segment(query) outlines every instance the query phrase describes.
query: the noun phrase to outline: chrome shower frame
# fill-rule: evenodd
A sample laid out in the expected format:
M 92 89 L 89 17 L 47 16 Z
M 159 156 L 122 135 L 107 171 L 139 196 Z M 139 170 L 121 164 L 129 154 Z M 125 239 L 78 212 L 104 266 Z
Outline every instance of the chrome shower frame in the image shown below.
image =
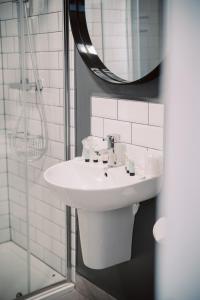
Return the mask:
M 26 193 L 27 213 L 27 261 L 28 291 L 27 295 L 20 298 L 21 300 L 26 299 L 34 300 L 47 299 L 54 295 L 63 295 L 68 293 L 73 290 L 74 286 L 71 269 L 72 268 L 71 261 L 71 208 L 66 206 L 66 262 L 67 260 L 66 269 L 66 280 L 51 286 L 46 287 L 41 290 L 30 293 L 31 289 L 31 273 L 30 254 L 31 256 L 30 247 L 30 219 L 29 212 L 30 214 L 29 192 L 28 169 L 28 164 L 30 161 L 26 151 L 25 160 L 25 171 L 27 176 L 25 176 Z M 65 154 L 66 152 L 65 158 L 66 160 L 70 159 L 70 114 L 69 110 L 70 106 L 69 101 L 69 85 L 70 87 L 69 78 L 69 53 L 68 48 L 69 42 L 69 25 L 68 14 L 64 12 L 68 11 L 68 1 L 63 0 L 63 9 L 64 31 L 64 81 L 65 87 L 64 89 L 65 97 Z M 35 86 L 31 83 L 27 83 L 27 80 L 25 72 L 25 45 L 21 38 L 21 46 L 22 50 L 21 55 L 21 82 L 20 82 L 22 89 L 22 102 L 25 106 L 25 91 L 27 91 L 27 87 L 35 88 L 41 97 L 41 93 L 42 87 L 41 82 L 37 73 L 36 72 L 34 76 L 36 85 Z M 16 2 L 18 6 L 18 12 L 23 19 L 20 26 L 20 34 L 24 34 L 25 30 L 24 25 L 24 18 L 28 18 L 28 11 L 25 7 L 30 0 L 15 0 L 12 2 Z M 24 125 L 26 129 L 28 127 L 26 123 L 28 118 L 26 115 L 24 119 Z M 27 108 L 24 106 L 24 110 L 26 113 Z M 28 133 L 26 130 L 25 134 L 27 138 Z M 26 149 L 28 149 L 27 140 L 26 142 Z M 29 39 L 29 45 L 31 49 L 30 41 Z M 37 63 L 35 68 L 37 72 Z M 48 138 L 48 132 L 47 135 Z

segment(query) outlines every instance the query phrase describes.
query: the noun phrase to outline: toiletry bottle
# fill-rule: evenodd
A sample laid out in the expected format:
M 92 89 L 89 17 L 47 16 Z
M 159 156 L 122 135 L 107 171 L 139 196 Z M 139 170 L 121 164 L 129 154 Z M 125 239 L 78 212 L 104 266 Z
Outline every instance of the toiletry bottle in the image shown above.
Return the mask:
M 125 158 L 125 169 L 128 174 L 129 172 L 129 159 L 126 153 Z
M 96 151 L 93 151 L 92 154 L 92 160 L 94 163 L 98 163 L 98 156 Z
M 103 164 L 107 164 L 108 162 L 108 150 L 103 150 L 105 151 L 102 151 L 101 159 Z
M 83 149 L 82 150 L 82 156 L 85 161 L 85 162 L 89 162 L 90 160 L 90 149 L 88 147 L 88 139 L 86 138 L 82 140 Z
M 115 152 L 117 165 L 125 165 L 126 147 L 127 146 L 121 143 L 115 143 L 115 148 L 114 150 Z
M 135 176 L 135 165 L 133 160 L 129 160 L 129 172 L 130 176 Z
M 109 149 L 108 152 L 108 163 L 111 167 L 112 166 L 116 165 L 116 155 L 113 149 Z
M 86 148 L 84 150 L 84 158 L 85 162 L 89 162 L 90 160 L 90 150 Z

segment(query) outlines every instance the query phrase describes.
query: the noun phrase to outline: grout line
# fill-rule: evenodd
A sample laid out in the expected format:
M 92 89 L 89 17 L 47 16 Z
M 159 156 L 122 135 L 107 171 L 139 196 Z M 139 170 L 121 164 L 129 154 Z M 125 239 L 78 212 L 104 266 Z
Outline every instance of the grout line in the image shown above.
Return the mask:
M 117 103 L 117 120 L 119 120 L 119 112 L 118 114 L 119 110 L 119 99 L 116 99 Z
M 132 145 L 133 135 L 133 127 L 131 122 L 131 143 Z
M 121 119 L 111 118 L 103 116 L 96 115 L 92 115 L 91 117 L 102 118 L 113 121 L 117 121 L 122 122 L 129 123 L 133 124 L 131 123 L 135 124 L 146 125 L 150 125 L 147 123 L 135 122 Z M 155 124 L 155 127 L 162 127 L 160 126 L 156 126 Z
M 105 136 L 105 125 L 104 120 L 106 119 L 102 118 L 103 122 L 103 139 Z

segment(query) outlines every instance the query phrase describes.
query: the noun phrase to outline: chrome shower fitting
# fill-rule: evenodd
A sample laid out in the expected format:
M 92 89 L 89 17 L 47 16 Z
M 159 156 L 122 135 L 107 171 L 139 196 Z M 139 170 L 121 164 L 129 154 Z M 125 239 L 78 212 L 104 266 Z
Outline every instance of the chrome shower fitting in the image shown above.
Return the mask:
M 114 153 L 114 148 L 115 144 L 116 143 L 120 141 L 120 135 L 118 134 L 110 134 L 106 136 L 107 137 L 103 139 L 108 142 L 108 151 L 110 148 L 111 150 L 112 148 Z
M 39 89 L 41 91 L 43 90 L 43 86 L 41 80 L 39 80 L 38 85 L 34 82 L 29 82 L 29 80 L 27 77 L 25 80 L 25 86 L 22 82 L 22 81 L 21 79 L 19 83 L 10 83 L 9 86 L 10 88 L 15 89 L 21 90 L 24 89 L 27 91 L 29 91 L 33 89 L 36 91 Z
M 8 86 L 11 88 L 21 90 L 21 102 L 22 106 L 21 111 L 15 126 L 12 132 L 8 134 L 11 150 L 21 159 L 28 159 L 28 161 L 34 161 L 43 157 L 47 150 L 48 146 L 48 133 L 47 122 L 44 108 L 42 92 L 43 87 L 39 75 L 36 56 L 34 46 L 32 32 L 32 26 L 30 18 L 28 16 L 28 12 L 30 9 L 29 1 L 18 0 L 17 3 L 18 7 L 18 11 L 21 17 L 19 25 L 20 44 L 21 68 L 21 80 L 17 83 L 13 83 Z M 25 29 L 27 33 L 27 44 L 29 49 L 33 72 L 34 81 L 30 82 L 25 73 L 26 62 L 25 61 Z M 27 92 L 33 89 L 35 90 L 35 103 L 29 102 L 27 98 Z M 37 116 L 38 123 L 36 127 L 33 126 L 30 116 L 33 111 Z

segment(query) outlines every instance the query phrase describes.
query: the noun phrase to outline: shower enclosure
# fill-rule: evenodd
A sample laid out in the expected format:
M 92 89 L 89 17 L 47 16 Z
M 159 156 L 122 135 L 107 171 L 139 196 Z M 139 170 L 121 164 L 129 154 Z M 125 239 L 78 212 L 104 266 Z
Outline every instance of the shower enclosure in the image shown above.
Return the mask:
M 52 195 L 43 179 L 43 170 L 55 163 L 66 159 L 66 137 L 63 56 L 64 49 L 63 42 L 63 8 L 60 1 L 44 0 L 20 0 L 12 1 L 0 0 L 0 7 L 0 300 L 9 300 L 25 296 L 53 285 L 56 287 L 58 283 L 66 284 L 71 279 L 67 277 L 68 271 L 67 246 L 66 217 L 66 209 L 61 202 Z

